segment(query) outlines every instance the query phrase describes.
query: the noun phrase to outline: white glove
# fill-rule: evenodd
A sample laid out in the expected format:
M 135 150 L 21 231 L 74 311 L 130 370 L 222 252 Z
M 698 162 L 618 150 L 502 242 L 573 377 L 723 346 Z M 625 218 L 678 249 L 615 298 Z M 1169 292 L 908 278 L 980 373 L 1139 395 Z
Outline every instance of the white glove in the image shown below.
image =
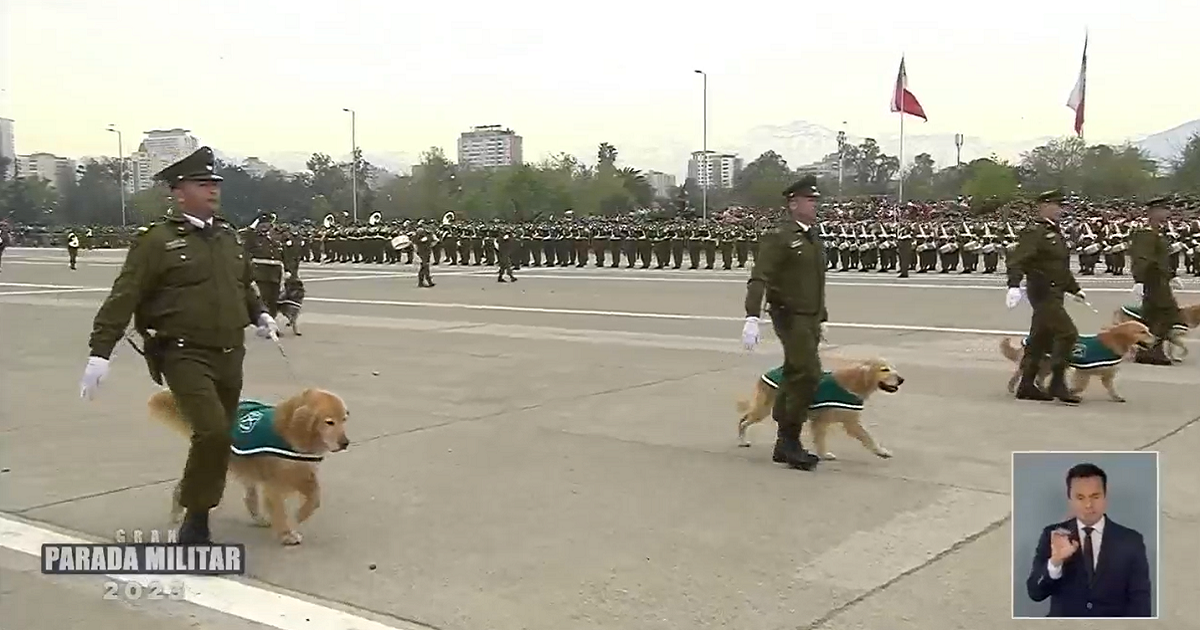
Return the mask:
M 1144 297 L 1144 285 L 1141 283 L 1135 283 L 1132 288 L 1132 292 L 1134 296 L 1140 299 Z
M 1178 276 L 1171 279 L 1170 284 L 1171 287 L 1176 290 L 1183 290 L 1184 286 L 1181 277 L 1180 279 Z
M 1074 300 L 1080 303 L 1087 304 L 1087 299 L 1086 294 L 1081 290 L 1071 295 Z
M 753 351 L 759 342 L 759 317 L 755 317 L 751 316 L 746 318 L 742 333 L 742 339 L 743 347 L 748 351 Z
M 290 271 L 286 271 L 288 272 L 285 272 L 285 280 L 289 280 L 292 279 L 293 275 L 294 274 Z
M 109 368 L 109 360 L 91 355 L 88 359 L 80 385 L 81 389 L 81 399 L 88 400 L 93 399 L 99 388 L 100 383 L 107 375 Z
M 257 333 L 260 337 L 277 341 L 280 330 L 275 320 L 268 313 L 262 313 L 259 318 L 257 325 Z
M 1024 291 L 1020 288 L 1008 288 L 1006 295 L 1006 307 L 1011 309 L 1017 306 L 1024 297 Z
M 827 326 L 825 322 L 821 322 L 819 325 L 819 341 L 826 341 Z

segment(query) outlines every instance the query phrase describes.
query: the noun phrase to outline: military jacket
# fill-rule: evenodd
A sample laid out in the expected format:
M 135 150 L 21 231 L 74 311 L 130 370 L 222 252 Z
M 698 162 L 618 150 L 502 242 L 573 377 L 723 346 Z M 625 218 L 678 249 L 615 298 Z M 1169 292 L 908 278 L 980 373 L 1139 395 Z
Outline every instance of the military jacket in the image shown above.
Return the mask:
M 1070 248 L 1059 227 L 1052 222 L 1040 219 L 1031 222 L 1021 233 L 1015 249 L 1008 257 L 1008 288 L 1019 287 L 1023 277 L 1026 281 L 1026 291 L 1031 304 L 1055 296 L 1061 297 L 1065 293 L 1078 293 L 1080 288 L 1070 269 Z
M 818 317 L 823 323 L 827 318 L 825 299 L 825 273 L 827 264 L 823 245 L 814 226 L 807 234 L 802 232 L 798 222 L 788 219 L 762 238 L 748 285 L 745 307 L 747 316 L 759 316 L 764 295 L 769 305 L 793 314 Z
M 215 216 L 211 227 L 200 229 L 181 216 L 169 216 L 145 229 L 133 242 L 111 291 L 95 316 L 89 344 L 93 356 L 108 358 L 124 334 L 130 318 L 134 317 L 139 331 L 153 330 L 161 337 L 183 340 L 201 346 L 218 348 L 239 347 L 244 343 L 244 328 L 258 319 L 264 308 L 251 283 L 252 270 L 237 233 L 224 219 Z
M 1135 283 L 1142 283 L 1145 290 L 1144 297 L 1145 301 L 1151 304 L 1167 306 L 1174 304 L 1174 298 L 1171 292 L 1169 282 L 1173 275 L 1170 260 L 1170 243 L 1161 231 L 1148 227 L 1144 227 L 1133 231 L 1130 251 L 1131 257 L 1131 271 Z

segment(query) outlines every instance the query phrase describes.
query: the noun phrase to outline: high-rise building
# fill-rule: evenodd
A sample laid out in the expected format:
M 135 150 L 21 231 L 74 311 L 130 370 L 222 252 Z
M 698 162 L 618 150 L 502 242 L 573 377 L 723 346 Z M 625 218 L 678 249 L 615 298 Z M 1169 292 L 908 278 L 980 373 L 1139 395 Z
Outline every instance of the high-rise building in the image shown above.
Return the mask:
M 14 121 L 7 118 L 0 118 L 0 161 L 6 164 L 5 172 L 0 173 L 0 180 L 11 178 L 15 172 L 17 157 L 15 152 Z
M 25 179 L 31 179 L 35 178 L 47 181 L 51 186 L 59 188 L 78 179 L 75 160 L 46 153 L 35 153 L 27 155 L 21 155 L 16 157 L 16 176 Z
M 704 150 L 693 152 L 688 164 L 688 178 L 694 180 L 700 188 L 719 189 L 726 189 L 733 188 L 736 184 L 744 165 L 743 160 L 735 154 L 726 154 L 708 151 L 706 162 Z
M 475 126 L 472 129 L 461 134 L 457 144 L 459 166 L 465 168 L 491 168 L 523 164 L 523 138 L 510 129 L 498 125 Z
M 175 128 L 167 130 L 153 130 L 145 132 L 145 137 L 136 151 L 129 156 L 131 171 L 132 188 L 136 192 L 152 187 L 154 183 L 153 176 L 164 168 L 190 154 L 199 148 L 198 140 L 187 129 Z
M 268 173 L 276 169 L 274 167 L 257 157 L 247 157 L 244 161 L 241 166 L 244 171 L 252 177 L 263 177 Z
M 677 179 L 675 175 L 653 170 L 648 170 L 643 175 L 655 193 L 655 196 L 659 198 L 668 198 L 672 188 L 676 187 L 676 183 Z

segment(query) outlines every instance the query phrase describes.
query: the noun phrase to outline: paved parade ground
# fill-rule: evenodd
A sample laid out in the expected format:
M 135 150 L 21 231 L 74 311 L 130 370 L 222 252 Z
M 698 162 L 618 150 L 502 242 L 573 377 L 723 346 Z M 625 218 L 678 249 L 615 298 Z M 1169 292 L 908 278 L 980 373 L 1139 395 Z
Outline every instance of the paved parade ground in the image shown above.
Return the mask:
M 740 349 L 745 271 L 521 269 L 517 284 L 498 284 L 488 268 L 434 267 L 435 289 L 417 289 L 414 266 L 304 265 L 307 299 L 301 338 L 283 337 L 288 362 L 271 343 L 249 335 L 244 396 L 274 401 L 313 384 L 342 394 L 352 411 L 350 450 L 324 460 L 322 508 L 302 527 L 303 545 L 285 549 L 249 522 L 235 482 L 213 518 L 215 539 L 247 544 L 247 578 L 188 578 L 190 603 L 103 601 L 102 578 L 41 576 L 31 552 L 39 540 L 110 540 L 116 530 L 166 528 L 171 492 L 185 461 L 186 441 L 147 419 L 143 405 L 154 389 L 140 357 L 122 345 L 97 400 L 84 404 L 77 395 L 92 317 L 119 267 L 123 252 L 83 251 L 78 271 L 68 270 L 63 250 L 9 249 L 0 272 L 0 577 L 5 630 L 310 628 L 316 630 L 444 629 L 449 630 L 905 629 L 942 630 L 1048 626 L 1010 620 L 1010 453 L 1015 450 L 1156 450 L 1162 454 L 1161 614 L 1170 629 L 1200 628 L 1200 457 L 1200 352 L 1174 368 L 1125 364 L 1116 384 L 1128 403 L 1112 403 L 1096 388 L 1079 407 L 1015 401 L 1004 390 L 1011 367 L 996 350 L 1000 336 L 1028 328 L 1029 306 L 1005 310 L 1002 276 L 830 273 L 827 366 L 878 355 L 890 359 L 907 380 L 899 393 L 870 399 L 865 422 L 896 457 L 879 460 L 837 430 L 830 446 L 841 458 L 807 474 L 769 462 L 775 427 L 768 421 L 751 430 L 752 449 L 737 448 L 734 405 L 782 355 L 768 328 L 754 355 Z M 1067 306 L 1082 333 L 1095 332 L 1129 296 L 1130 278 L 1081 278 L 1099 316 L 1080 304 Z M 1189 277 L 1181 303 L 1200 302 L 1200 283 Z

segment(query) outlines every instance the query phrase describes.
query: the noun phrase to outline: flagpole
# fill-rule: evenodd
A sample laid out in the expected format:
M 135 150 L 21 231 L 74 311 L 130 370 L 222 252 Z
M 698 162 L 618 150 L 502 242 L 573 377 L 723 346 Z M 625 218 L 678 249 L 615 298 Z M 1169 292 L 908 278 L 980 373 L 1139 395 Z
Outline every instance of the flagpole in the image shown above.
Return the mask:
M 904 171 L 903 167 L 904 161 L 904 142 L 905 138 L 904 123 L 905 114 L 902 110 L 900 113 L 900 130 L 899 153 L 899 177 L 898 204 L 903 204 L 904 188 Z

